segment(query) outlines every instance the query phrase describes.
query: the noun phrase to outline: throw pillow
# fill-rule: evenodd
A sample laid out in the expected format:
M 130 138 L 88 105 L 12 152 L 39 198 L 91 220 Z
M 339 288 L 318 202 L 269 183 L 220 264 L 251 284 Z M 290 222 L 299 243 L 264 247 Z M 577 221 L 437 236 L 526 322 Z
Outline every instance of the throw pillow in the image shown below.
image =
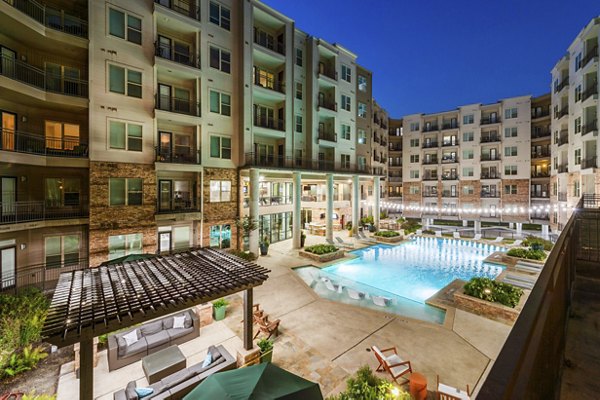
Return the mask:
M 177 329 L 184 328 L 185 320 L 185 316 L 175 316 L 174 319 L 173 328 Z
M 137 400 L 138 396 L 136 392 L 136 385 L 135 381 L 132 381 L 127 384 L 125 392 L 126 398 L 128 400 Z
M 139 387 L 141 388 L 136 388 L 135 391 L 140 399 L 150 395 L 153 394 L 154 390 L 152 388 L 146 387 Z
M 127 346 L 130 346 L 138 341 L 137 329 L 135 330 L 134 330 L 129 333 L 122 336 L 125 341 Z
M 209 352 L 207 352 L 207 354 L 202 365 L 202 368 L 204 368 L 210 365 L 212 361 L 212 354 Z

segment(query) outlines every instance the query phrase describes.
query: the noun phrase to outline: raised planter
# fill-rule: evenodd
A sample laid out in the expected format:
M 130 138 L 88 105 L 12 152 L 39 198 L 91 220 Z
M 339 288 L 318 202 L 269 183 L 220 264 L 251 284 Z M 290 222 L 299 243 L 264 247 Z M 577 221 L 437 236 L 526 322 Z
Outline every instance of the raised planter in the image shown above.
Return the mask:
M 398 243 L 404 240 L 403 236 L 399 235 L 400 236 L 389 237 L 373 236 L 376 240 L 377 242 L 389 244 L 393 244 Z
M 344 257 L 344 250 L 338 249 L 337 251 L 330 253 L 319 255 L 302 250 L 299 251 L 299 255 L 303 257 L 308 258 L 319 263 L 323 263 L 335 260 Z
M 464 292 L 464 288 L 462 287 L 453 293 L 455 305 L 459 308 L 490 319 L 510 325 L 513 325 L 519 314 L 525 302 L 525 295 L 521 296 L 519 303 L 515 308 L 508 307 L 498 303 L 489 302 L 478 298 L 467 295 Z

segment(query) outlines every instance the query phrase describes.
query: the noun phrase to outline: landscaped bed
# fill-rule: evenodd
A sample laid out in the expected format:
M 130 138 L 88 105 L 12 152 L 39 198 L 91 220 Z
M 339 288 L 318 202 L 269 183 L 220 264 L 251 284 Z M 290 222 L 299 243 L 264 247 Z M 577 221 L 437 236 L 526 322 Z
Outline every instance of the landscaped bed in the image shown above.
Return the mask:
M 379 231 L 374 234 L 375 239 L 379 242 L 386 243 L 397 243 L 403 240 L 402 234 L 401 236 L 400 233 L 395 231 L 383 230 L 384 231 Z
M 344 251 L 340 249 L 333 245 L 325 244 L 318 244 L 311 246 L 305 247 L 304 250 L 300 250 L 299 253 L 300 256 L 322 263 L 327 262 L 344 257 Z
M 546 254 L 544 250 L 540 250 L 528 248 L 512 248 L 507 253 L 508 256 L 530 260 L 541 261 L 546 258 Z

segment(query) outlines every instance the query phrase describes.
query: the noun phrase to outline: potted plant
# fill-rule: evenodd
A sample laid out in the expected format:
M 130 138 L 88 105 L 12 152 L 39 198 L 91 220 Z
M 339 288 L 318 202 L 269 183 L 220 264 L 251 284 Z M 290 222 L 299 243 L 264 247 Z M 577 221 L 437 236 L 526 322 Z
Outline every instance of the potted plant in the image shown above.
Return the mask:
M 260 244 L 260 250 L 261 256 L 266 256 L 268 253 L 268 249 L 270 244 L 269 240 L 267 236 L 264 236 L 263 239 Z
M 227 300 L 223 299 L 219 299 L 213 302 L 214 319 L 216 320 L 216 321 L 224 319 L 226 314 L 226 308 L 229 303 Z
M 346 222 L 346 228 L 348 231 L 348 236 L 351 237 L 352 237 L 354 232 L 353 229 L 352 222 L 348 222 L 347 224 Z
M 303 248 L 305 244 L 306 237 L 306 233 L 305 235 L 304 231 L 301 231 L 300 243 L 300 247 Z
M 273 347 L 273 340 L 263 338 L 257 341 L 257 346 L 259 347 L 260 351 L 260 363 L 265 363 L 270 362 L 272 361 Z

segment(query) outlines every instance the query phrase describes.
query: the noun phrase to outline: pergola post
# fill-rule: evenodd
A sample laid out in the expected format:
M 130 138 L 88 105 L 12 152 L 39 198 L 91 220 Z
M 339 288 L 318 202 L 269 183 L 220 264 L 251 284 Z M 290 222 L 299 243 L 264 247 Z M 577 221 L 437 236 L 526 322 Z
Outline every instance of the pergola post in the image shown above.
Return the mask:
M 93 379 L 94 381 L 93 372 L 94 365 L 93 346 L 93 339 L 85 339 L 80 342 L 80 352 L 79 379 L 80 391 L 79 400 L 93 400 Z
M 332 242 L 333 240 L 333 223 L 334 201 L 334 185 L 333 174 L 327 174 L 326 177 L 326 232 L 326 237 L 327 241 Z
M 298 250 L 301 246 L 301 237 L 302 233 L 301 228 L 301 194 L 302 190 L 301 183 L 301 176 L 300 172 L 294 172 L 293 177 L 293 230 L 292 234 L 293 242 L 293 248 Z
M 249 288 L 244 291 L 243 317 L 243 344 L 245 350 L 251 350 L 253 347 L 253 289 Z
M 252 168 L 250 171 L 250 195 L 249 214 L 249 218 L 254 221 L 258 227 L 259 222 L 259 198 L 260 194 L 259 189 L 259 183 L 260 177 L 258 169 Z M 257 255 L 259 250 L 259 242 L 263 239 L 259 237 L 259 231 L 257 227 L 249 233 L 249 251 Z
M 379 230 L 380 214 L 380 199 L 381 195 L 380 184 L 380 177 L 375 175 L 373 183 L 373 188 L 374 206 L 373 211 L 374 223 L 376 230 Z

